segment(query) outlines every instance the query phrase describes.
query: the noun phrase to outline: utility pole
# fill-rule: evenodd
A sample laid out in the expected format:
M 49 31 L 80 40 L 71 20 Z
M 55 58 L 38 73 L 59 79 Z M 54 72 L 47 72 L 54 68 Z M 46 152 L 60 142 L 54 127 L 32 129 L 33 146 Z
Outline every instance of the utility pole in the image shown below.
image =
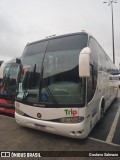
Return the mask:
M 117 1 L 115 0 L 108 0 L 110 1 L 105 1 L 102 3 L 108 3 L 108 7 L 109 6 L 111 5 L 111 9 L 112 21 L 112 39 L 113 53 L 113 62 L 115 65 L 115 53 L 114 40 L 114 26 L 113 13 L 113 3 L 117 3 Z

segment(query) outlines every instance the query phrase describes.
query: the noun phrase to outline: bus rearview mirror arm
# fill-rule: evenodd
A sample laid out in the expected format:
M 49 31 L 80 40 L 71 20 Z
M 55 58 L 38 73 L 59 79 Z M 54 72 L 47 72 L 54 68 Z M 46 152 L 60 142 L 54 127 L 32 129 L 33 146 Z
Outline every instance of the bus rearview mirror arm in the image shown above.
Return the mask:
M 90 77 L 90 59 L 91 49 L 88 47 L 84 47 L 86 48 L 83 48 L 79 55 L 79 77 Z

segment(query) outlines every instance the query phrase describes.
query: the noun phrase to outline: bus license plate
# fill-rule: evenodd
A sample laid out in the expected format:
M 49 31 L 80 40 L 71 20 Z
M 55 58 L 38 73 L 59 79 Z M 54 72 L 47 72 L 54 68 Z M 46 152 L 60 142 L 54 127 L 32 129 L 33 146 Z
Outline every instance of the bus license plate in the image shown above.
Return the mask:
M 45 129 L 46 127 L 47 126 L 36 124 L 34 125 L 39 129 Z

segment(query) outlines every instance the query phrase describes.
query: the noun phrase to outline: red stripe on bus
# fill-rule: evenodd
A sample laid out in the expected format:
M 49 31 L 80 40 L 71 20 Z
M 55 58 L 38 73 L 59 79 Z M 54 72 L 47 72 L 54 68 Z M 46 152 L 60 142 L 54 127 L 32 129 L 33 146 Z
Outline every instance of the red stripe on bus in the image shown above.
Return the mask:
M 0 112 L 8 113 L 13 114 L 15 114 L 15 110 L 11 109 L 7 109 L 2 107 L 0 107 Z

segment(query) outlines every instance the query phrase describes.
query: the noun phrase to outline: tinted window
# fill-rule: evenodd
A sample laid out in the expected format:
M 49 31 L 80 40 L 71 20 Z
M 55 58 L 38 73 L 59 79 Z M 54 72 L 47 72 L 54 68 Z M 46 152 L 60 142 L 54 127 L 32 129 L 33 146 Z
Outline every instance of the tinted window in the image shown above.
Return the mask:
M 11 64 L 7 64 L 4 70 L 4 76 L 3 80 L 4 90 L 4 94 L 9 95 L 15 95 L 16 93 L 16 81 L 18 73 L 18 64 L 13 63 Z
M 97 64 L 93 62 L 93 65 L 90 65 L 90 76 L 87 81 L 87 102 L 89 103 L 92 99 L 95 93 L 96 88 L 97 84 L 97 78 L 98 72 L 96 64 L 97 66 Z
M 47 52 L 64 51 L 62 50 L 73 50 L 83 48 L 87 46 L 87 35 L 85 34 L 81 35 L 77 35 L 69 36 L 69 39 L 68 36 L 55 39 L 51 40 L 50 40 L 47 50 Z
M 21 99 L 22 98 L 27 102 L 35 102 L 54 103 L 50 93 L 51 92 L 54 98 L 59 104 L 79 104 L 83 106 L 85 97 L 84 85 L 84 79 L 83 79 L 79 77 L 78 66 L 78 61 L 80 52 L 83 48 L 87 46 L 87 41 L 88 39 L 87 34 L 79 34 L 77 35 L 72 35 L 60 37 L 57 37 L 48 41 L 33 43 L 27 46 L 22 57 L 22 63 L 21 78 L 19 84 L 19 93 L 17 97 Z
M 59 103 L 66 104 L 83 104 L 84 102 L 84 80 L 79 77 L 78 65 L 78 61 L 80 52 L 83 48 L 87 46 L 87 36 L 83 34 L 79 35 L 69 36 L 66 37 L 56 38 L 49 41 L 44 60 L 44 69 L 43 76 L 45 83 L 46 81 L 46 86 L 48 86 L 57 102 Z M 43 83 L 42 94 L 48 94 L 45 89 L 45 85 Z M 48 95 L 48 99 L 45 101 L 49 103 L 52 101 Z M 42 101 L 42 96 L 41 99 Z
M 33 44 L 27 45 L 27 46 L 24 51 L 23 56 L 24 57 L 33 55 L 41 53 L 44 53 L 48 42 L 46 41 L 42 42 L 34 43 Z
M 94 62 L 98 63 L 98 45 L 96 41 L 91 37 L 90 39 L 89 46 L 91 50 L 91 55 Z
M 91 50 L 91 55 L 90 70 L 90 77 L 88 78 L 87 85 L 87 102 L 89 103 L 92 99 L 95 93 L 96 88 L 97 84 L 98 68 L 98 43 L 91 37 L 90 39 L 89 46 Z

